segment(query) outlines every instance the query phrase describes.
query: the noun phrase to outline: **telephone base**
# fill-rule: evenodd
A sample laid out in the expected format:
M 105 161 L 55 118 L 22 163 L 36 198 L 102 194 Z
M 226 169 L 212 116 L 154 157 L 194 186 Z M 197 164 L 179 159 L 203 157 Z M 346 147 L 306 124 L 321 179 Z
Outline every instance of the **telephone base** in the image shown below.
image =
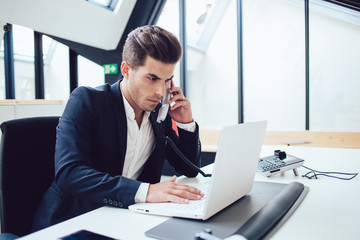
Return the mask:
M 277 156 L 273 155 L 264 158 L 260 158 L 258 163 L 257 172 L 261 173 L 263 175 L 268 177 L 276 174 L 286 172 L 284 171 L 292 170 L 295 176 L 299 176 L 299 174 L 297 168 L 301 167 L 303 165 L 304 161 L 303 159 L 298 158 L 291 155 L 287 155 L 285 159 L 279 159 Z

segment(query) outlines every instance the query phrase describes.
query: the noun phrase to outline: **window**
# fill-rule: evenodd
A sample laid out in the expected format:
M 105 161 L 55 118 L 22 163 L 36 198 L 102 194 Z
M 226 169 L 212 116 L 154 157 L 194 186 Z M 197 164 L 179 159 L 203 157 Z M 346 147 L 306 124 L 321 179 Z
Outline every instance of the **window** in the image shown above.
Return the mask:
M 35 87 L 34 52 L 34 31 L 28 28 L 17 25 L 12 25 L 13 29 L 14 62 L 15 97 L 19 100 L 31 100 L 35 98 Z M 52 59 L 56 52 L 56 42 L 49 37 L 43 36 L 43 46 L 44 70 L 45 77 L 49 77 L 49 69 L 47 65 L 51 64 Z M 4 62 L 3 57 L 1 59 L 1 76 L 2 76 L 0 84 L 1 94 L 4 93 L 4 96 L 0 95 L 1 99 L 5 99 L 5 86 Z M 49 93 L 44 97 L 48 99 L 51 98 L 49 94 L 50 91 L 48 87 L 45 91 Z M 55 88 L 54 92 L 59 93 L 61 88 Z M 4 48 L 2 43 L 1 56 L 3 56 Z M 55 76 L 62 76 L 58 72 Z M 65 70 L 61 64 L 62 72 Z
M 212 40 L 225 13 L 226 12 L 231 1 L 229 0 L 200 0 L 196 1 L 187 1 L 187 10 L 186 14 L 187 30 L 187 45 L 200 50 L 206 52 L 208 47 Z
M 34 60 L 34 31 L 30 29 L 17 25 L 13 25 L 14 57 L 15 90 L 15 97 L 19 100 L 30 100 L 35 99 L 35 83 Z M 58 100 L 67 99 L 69 95 L 69 62 L 68 47 L 67 47 L 44 35 L 42 36 L 43 42 L 44 76 L 45 94 L 45 99 Z
M 70 92 L 69 77 L 69 48 L 66 46 L 44 35 L 43 38 L 43 48 L 51 49 L 46 53 L 44 50 L 44 77 L 45 99 L 52 100 L 66 100 L 69 96 Z
M 30 100 L 35 99 L 35 81 L 34 58 L 34 31 L 28 28 L 23 27 L 18 25 L 12 25 L 13 33 L 14 59 L 14 71 L 15 91 L 15 95 L 16 99 L 21 100 Z
M 304 0 L 242 0 L 243 52 L 244 122 L 268 119 L 268 130 L 301 131 L 305 129 L 305 106 L 305 37 Z M 360 87 L 360 43 L 360 12 L 353 9 L 340 6 L 329 1 L 317 0 L 309 0 L 310 4 L 310 90 L 310 131 L 360 131 L 360 96 L 357 91 Z M 187 62 L 186 96 L 191 101 L 194 117 L 202 128 L 217 128 L 238 122 L 238 85 L 237 6 L 237 0 L 199 0 L 186 2 L 186 31 L 187 42 L 183 47 L 186 51 Z M 45 99 L 67 99 L 69 95 L 69 48 L 44 35 L 43 40 L 45 91 Z M 33 30 L 13 24 L 15 84 L 16 99 L 33 99 L 35 94 L 34 73 L 34 34 Z M 118 22 L 111 18 L 116 15 L 123 19 L 125 14 L 127 18 L 137 1 L 88 0 L 79 2 L 85 7 L 103 14 L 102 19 L 111 22 Z M 104 71 L 102 67 L 80 56 L 78 60 L 79 85 L 96 86 L 104 83 Z M 159 25 L 179 37 L 179 0 L 167 0 L 156 25 Z M 3 50 L 2 42 L 0 54 L 0 99 L 5 99 L 5 80 Z M 101 38 L 97 43 L 104 49 L 112 49 L 118 43 L 113 36 L 106 39 L 112 42 L 104 44 L 104 34 L 95 34 Z M 112 10 L 118 3 L 123 6 L 124 12 L 119 13 L 106 11 L 91 4 Z M 174 76 L 175 85 L 180 86 L 180 72 L 178 63 Z M 119 33 L 119 37 L 125 25 L 124 20 Z
M 49 64 L 50 64 L 54 55 L 56 51 L 56 49 L 58 42 L 49 37 L 45 35 L 42 36 L 43 52 L 43 57 L 44 65 Z
M 81 86 L 85 86 L 96 87 L 105 83 L 105 79 L 104 70 L 103 66 L 101 66 L 79 55 L 78 58 L 78 85 Z
M 359 66 L 360 58 L 360 12 L 356 11 L 323 1 L 316 0 L 312 0 L 309 5 L 310 11 L 310 99 L 310 130 L 315 131 L 360 131 L 360 96 L 359 92 L 360 86 L 360 70 Z
M 4 56 L 4 41 L 2 41 L 3 37 L 3 36 L 0 35 L 1 39 L 0 48 L 0 100 L 2 100 L 6 98 L 5 89 L 5 75 Z
M 160 15 L 157 23 L 155 24 L 165 29 L 173 34 L 179 38 L 179 1 L 177 0 L 167 0 Z M 177 64 L 175 69 L 173 81 L 174 80 L 174 85 L 179 86 L 180 84 L 180 64 Z
M 244 98 L 244 122 L 264 120 L 268 121 L 268 130 L 285 130 L 296 131 L 305 129 L 305 45 L 304 6 L 303 2 L 299 4 L 295 1 L 269 0 L 243 0 L 243 64 Z
M 114 10 L 117 4 L 118 0 L 86 0 L 89 2 L 93 4 L 104 8 L 112 11 Z
M 69 78 L 69 48 L 47 36 L 43 34 L 42 38 L 43 46 L 45 99 L 52 100 L 64 100 L 68 98 L 70 93 Z M 34 45 L 34 31 L 30 29 L 13 24 L 14 59 L 15 83 L 15 97 L 19 100 L 30 100 L 35 99 Z M 104 83 L 104 73 L 102 67 L 89 61 L 82 57 L 79 57 L 79 85 L 96 86 Z M 5 99 L 5 85 L 4 62 L 4 58 L 0 57 L 0 99 Z M 3 57 L 3 46 L 0 51 Z
M 187 64 L 186 69 L 187 73 L 186 86 L 187 97 L 191 102 L 194 118 L 203 127 L 208 128 L 237 123 L 237 41 L 236 1 L 232 0 L 220 1 L 213 0 L 209 1 L 186 1 L 186 13 L 187 45 L 182 47 L 187 49 Z M 161 14 L 157 24 L 174 33 L 178 36 L 179 20 L 177 14 L 179 6 L 177 0 L 168 0 Z
M 237 123 L 238 121 L 238 62 L 237 39 L 237 27 L 236 0 L 219 0 L 215 1 L 203 1 L 202 7 L 196 5 L 195 1 L 187 1 L 187 16 L 198 16 L 186 19 L 188 40 L 187 47 L 187 92 L 188 96 L 191 101 L 194 117 L 202 127 L 209 128 L 220 127 Z M 198 26 L 199 21 L 206 13 L 207 10 L 210 18 L 205 21 L 202 32 L 199 35 L 196 47 L 192 44 L 194 33 L 190 33 L 195 29 L 189 26 Z M 215 18 L 217 22 L 212 22 Z M 196 8 L 200 8 L 199 12 Z

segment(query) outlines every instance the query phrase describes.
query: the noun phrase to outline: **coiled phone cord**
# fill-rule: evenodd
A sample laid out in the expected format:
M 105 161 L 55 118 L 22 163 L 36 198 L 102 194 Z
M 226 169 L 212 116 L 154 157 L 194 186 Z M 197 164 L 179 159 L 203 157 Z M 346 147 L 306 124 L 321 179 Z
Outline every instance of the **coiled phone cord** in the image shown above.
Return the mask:
M 165 144 L 169 143 L 172 148 L 177 154 L 188 166 L 202 175 L 202 176 L 206 177 L 210 177 L 213 175 L 209 174 L 206 174 L 197 166 L 188 159 L 186 157 L 178 148 L 174 142 L 167 136 L 165 136 Z

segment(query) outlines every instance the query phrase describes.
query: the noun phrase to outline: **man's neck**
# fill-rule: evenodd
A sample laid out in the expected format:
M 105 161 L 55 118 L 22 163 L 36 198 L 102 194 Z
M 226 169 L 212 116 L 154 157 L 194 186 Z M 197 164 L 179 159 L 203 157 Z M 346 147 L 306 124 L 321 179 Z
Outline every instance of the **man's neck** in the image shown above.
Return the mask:
M 127 89 L 127 87 L 126 82 L 122 81 L 120 83 L 120 87 L 123 94 L 125 98 L 133 109 L 135 114 L 135 119 L 139 128 L 140 128 L 144 114 L 144 110 L 143 110 L 136 105 L 132 99 Z

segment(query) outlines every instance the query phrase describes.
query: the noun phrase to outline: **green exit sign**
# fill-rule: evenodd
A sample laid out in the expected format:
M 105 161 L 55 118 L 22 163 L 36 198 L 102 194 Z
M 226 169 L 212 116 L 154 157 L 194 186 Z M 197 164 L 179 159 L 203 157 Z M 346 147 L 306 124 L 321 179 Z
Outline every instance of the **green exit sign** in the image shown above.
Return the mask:
M 112 74 L 117 74 L 118 72 L 118 64 L 114 63 L 116 64 L 107 64 L 103 65 L 104 69 L 104 71 L 105 75 Z

